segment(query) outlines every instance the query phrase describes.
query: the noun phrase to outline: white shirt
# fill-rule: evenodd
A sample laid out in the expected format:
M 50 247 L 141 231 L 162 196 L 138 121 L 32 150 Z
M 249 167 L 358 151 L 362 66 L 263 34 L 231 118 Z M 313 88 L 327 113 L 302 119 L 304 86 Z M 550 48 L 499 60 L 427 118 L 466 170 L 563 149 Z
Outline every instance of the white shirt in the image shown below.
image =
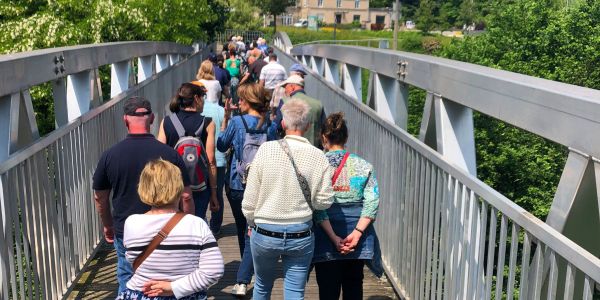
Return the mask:
M 206 102 L 207 101 L 214 103 L 218 103 L 219 99 L 221 98 L 221 94 L 222 90 L 220 84 L 218 80 L 210 80 L 200 79 L 199 81 L 203 83 L 207 90 L 206 98 Z
M 286 79 L 286 71 L 284 67 L 276 61 L 270 62 L 262 68 L 259 79 L 264 80 L 265 84 L 265 89 L 269 89 L 271 90 L 275 88 L 278 84 Z
M 312 219 L 312 212 L 303 194 L 295 172 L 290 160 L 277 141 L 270 141 L 261 145 L 250 167 L 247 183 L 242 204 L 242 210 L 249 224 L 262 223 L 283 225 L 304 223 Z M 299 136 L 286 136 L 285 139 L 288 143 L 292 155 L 300 173 L 305 176 L 309 184 L 311 192 L 311 204 L 315 210 L 323 210 L 329 208 L 333 202 L 334 195 L 331 184 L 331 180 L 334 170 L 330 165 L 328 160 L 322 151 L 311 145 L 307 139 Z
M 173 293 L 177 299 L 207 289 L 218 281 L 224 273 L 224 265 L 223 258 L 214 237 L 205 221 L 198 217 L 191 215 L 186 215 L 172 230 L 162 242 L 142 263 L 127 284 L 128 289 L 139 291 L 143 291 L 143 284 L 150 280 L 162 280 L 172 282 Z M 174 213 L 156 215 L 134 214 L 127 218 L 124 227 L 123 245 L 127 248 L 126 259 L 132 264 L 135 259 L 165 225 Z

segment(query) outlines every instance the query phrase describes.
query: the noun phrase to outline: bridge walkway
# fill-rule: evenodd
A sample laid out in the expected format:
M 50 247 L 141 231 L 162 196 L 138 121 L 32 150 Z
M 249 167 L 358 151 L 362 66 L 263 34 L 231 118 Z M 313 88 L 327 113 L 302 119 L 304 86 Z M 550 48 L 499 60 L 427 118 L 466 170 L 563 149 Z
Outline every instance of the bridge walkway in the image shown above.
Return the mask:
M 115 299 L 118 286 L 116 280 L 116 255 L 112 246 L 103 242 L 99 247 L 94 257 L 83 270 L 80 278 L 73 288 L 67 299 Z M 228 203 L 225 199 L 225 211 L 223 224 L 221 232 L 217 238 L 225 263 L 225 275 L 218 283 L 209 290 L 209 299 L 235 299 L 230 293 L 236 278 L 236 274 L 240 261 L 234 220 Z M 364 299 L 375 300 L 384 300 L 399 299 L 392 287 L 385 277 L 381 279 L 376 278 L 369 270 L 365 268 L 364 292 Z M 314 272 L 312 272 L 306 288 L 305 299 L 318 299 L 318 289 Z M 283 299 L 282 288 L 283 281 L 281 273 L 277 279 L 273 290 L 272 299 Z M 251 299 L 252 289 L 249 289 L 248 295 L 242 299 Z

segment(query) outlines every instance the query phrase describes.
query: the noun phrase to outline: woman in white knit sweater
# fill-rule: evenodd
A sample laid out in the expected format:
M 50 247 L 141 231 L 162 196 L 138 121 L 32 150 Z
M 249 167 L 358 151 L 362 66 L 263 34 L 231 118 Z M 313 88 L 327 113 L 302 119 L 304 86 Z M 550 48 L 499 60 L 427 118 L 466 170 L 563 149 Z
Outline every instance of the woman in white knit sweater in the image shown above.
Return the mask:
M 321 210 L 326 209 L 333 203 L 333 191 L 331 185 L 332 170 L 323 152 L 310 144 L 308 140 L 302 137 L 309 125 L 308 116 L 309 106 L 301 100 L 290 100 L 282 107 L 283 119 L 283 127 L 287 136 L 282 140 L 267 142 L 260 147 L 251 165 L 242 204 L 242 210 L 250 225 L 254 225 L 251 235 L 252 253 L 256 278 L 253 294 L 254 300 L 269 299 L 276 274 L 275 266 L 279 258 L 282 259 L 284 271 L 284 299 L 303 299 L 306 280 L 314 249 L 314 237 L 311 230 L 313 209 Z M 295 170 L 305 178 L 303 189 Z

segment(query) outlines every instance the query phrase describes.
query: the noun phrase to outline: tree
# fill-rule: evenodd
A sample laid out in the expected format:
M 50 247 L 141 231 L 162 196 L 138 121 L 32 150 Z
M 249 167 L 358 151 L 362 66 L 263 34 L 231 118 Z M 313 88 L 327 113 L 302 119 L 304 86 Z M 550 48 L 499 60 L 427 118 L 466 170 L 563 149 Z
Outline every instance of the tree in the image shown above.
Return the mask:
M 287 7 L 295 5 L 296 0 L 253 0 L 253 3 L 265 14 L 272 16 L 274 20 L 274 32 L 276 32 L 276 16 L 281 14 L 286 11 Z
M 417 12 L 417 21 L 416 25 L 423 33 L 427 33 L 432 30 L 435 25 L 435 19 L 434 12 L 436 4 L 435 5 L 434 0 L 421 0 Z
M 229 9 L 226 23 L 224 27 L 228 29 L 245 30 L 256 30 L 261 26 L 262 22 L 255 16 L 259 14 L 259 9 L 250 2 L 246 0 L 229 0 Z

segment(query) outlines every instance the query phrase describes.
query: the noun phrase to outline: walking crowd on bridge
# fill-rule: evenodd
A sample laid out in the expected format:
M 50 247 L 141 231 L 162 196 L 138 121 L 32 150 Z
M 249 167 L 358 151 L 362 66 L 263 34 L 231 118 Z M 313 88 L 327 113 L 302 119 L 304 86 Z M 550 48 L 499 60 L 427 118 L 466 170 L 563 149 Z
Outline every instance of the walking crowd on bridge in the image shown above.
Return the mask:
M 123 120 L 129 135 L 103 153 L 93 176 L 96 206 L 103 224 L 105 240 L 114 245 L 117 256 L 118 299 L 207 299 L 210 289 L 224 274 L 224 260 L 217 243 L 223 220 L 225 194 L 234 217 L 240 256 L 240 263 L 231 294 L 244 297 L 253 281 L 252 299 L 270 299 L 279 264 L 283 267 L 284 299 L 304 299 L 304 291 L 310 272 L 314 269 L 321 299 L 362 299 L 363 270 L 366 264 L 378 277 L 382 275 L 378 240 L 373 226 L 379 206 L 378 184 L 372 164 L 345 148 L 349 138 L 348 122 L 341 111 L 326 114 L 322 101 L 308 96 L 305 86 L 308 73 L 301 64 L 294 64 L 286 71 L 275 51 L 262 38 L 245 44 L 242 37 L 233 37 L 221 54 L 212 54 L 199 66 L 196 78 L 181 84 L 171 99 L 168 115 L 162 120 L 156 120 L 151 101 L 141 96 L 131 97 L 123 102 Z M 150 131 L 155 122 L 160 125 L 156 138 Z

